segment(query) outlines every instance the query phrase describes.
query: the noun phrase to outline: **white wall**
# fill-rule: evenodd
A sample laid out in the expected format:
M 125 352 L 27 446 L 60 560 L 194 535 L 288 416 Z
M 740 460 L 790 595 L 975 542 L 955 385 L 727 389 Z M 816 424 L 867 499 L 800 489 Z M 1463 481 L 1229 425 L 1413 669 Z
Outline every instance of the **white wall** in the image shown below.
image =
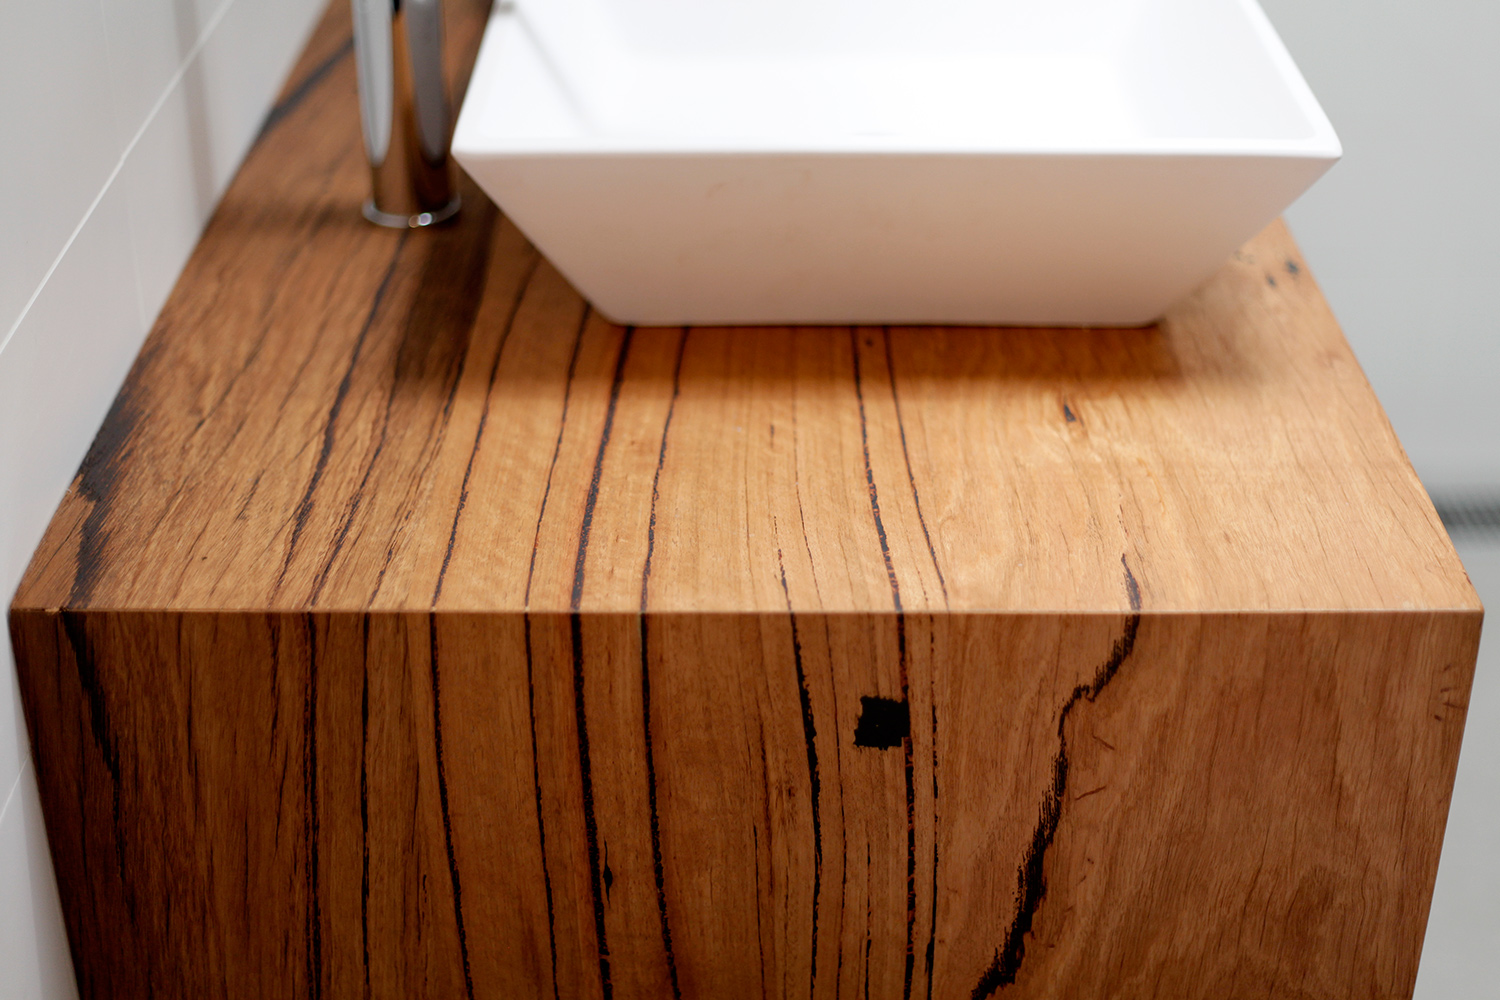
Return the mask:
M 0 596 L 7 606 L 28 559 L 219 196 L 231 177 L 322 6 L 324 0 L 49 0 L 5 3 L 0 43 L 0 187 L 5 205 L 0 227 Z M 0 628 L 0 992 L 9 1000 L 60 1000 L 75 994 L 16 684 L 8 631 Z
M 1346 157 L 1288 213 L 1289 223 L 1419 473 L 1433 493 L 1487 487 L 1500 491 L 1500 53 L 1500 4 L 1490 0 L 1260 0 L 1342 138 Z

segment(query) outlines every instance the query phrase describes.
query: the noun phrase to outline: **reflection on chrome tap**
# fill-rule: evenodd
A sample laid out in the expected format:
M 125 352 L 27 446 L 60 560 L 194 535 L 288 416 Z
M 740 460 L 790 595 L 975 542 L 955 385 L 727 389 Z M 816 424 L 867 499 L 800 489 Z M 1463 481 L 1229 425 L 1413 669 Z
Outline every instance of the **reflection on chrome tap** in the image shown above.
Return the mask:
M 460 202 L 454 188 L 452 168 L 449 161 L 450 117 L 442 69 L 441 0 L 351 0 L 363 133 L 372 175 L 372 196 L 364 205 L 364 216 L 374 223 L 400 228 L 421 227 L 445 221 L 457 213 Z

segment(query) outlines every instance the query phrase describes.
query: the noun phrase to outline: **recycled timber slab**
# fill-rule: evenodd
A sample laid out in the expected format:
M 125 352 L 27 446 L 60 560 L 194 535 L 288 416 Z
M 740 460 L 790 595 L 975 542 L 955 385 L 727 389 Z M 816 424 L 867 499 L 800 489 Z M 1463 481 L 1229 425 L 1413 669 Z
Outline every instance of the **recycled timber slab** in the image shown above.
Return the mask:
M 22 689 L 73 953 L 84 997 L 673 998 L 1409 997 L 1413 986 L 1475 661 L 1482 611 L 1443 529 L 1286 229 L 1273 224 L 1155 328 L 1133 330 L 829 329 L 622 329 L 600 318 L 472 185 L 456 226 L 403 234 L 367 226 L 346 4 L 335 2 L 198 247 L 30 566 L 10 613 Z M 452 66 L 470 65 L 484 10 L 449 6 Z

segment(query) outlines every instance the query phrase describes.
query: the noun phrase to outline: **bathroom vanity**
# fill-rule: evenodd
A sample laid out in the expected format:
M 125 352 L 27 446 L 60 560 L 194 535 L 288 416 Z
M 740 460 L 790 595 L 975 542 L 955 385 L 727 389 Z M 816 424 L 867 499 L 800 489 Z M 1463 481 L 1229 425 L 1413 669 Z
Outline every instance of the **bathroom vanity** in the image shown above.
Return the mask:
M 1415 979 L 1480 633 L 1481 608 L 1445 533 L 1291 237 L 1274 223 L 1153 326 L 1137 329 L 823 328 L 620 328 L 600 317 L 471 183 L 452 226 L 409 234 L 370 227 L 358 215 L 366 190 L 346 4 L 334 3 L 193 256 L 26 574 L 9 616 L 54 861 L 83 997 L 568 998 L 1409 997 Z M 472 62 L 485 14 L 468 1 L 449 6 L 449 64 L 461 75 Z

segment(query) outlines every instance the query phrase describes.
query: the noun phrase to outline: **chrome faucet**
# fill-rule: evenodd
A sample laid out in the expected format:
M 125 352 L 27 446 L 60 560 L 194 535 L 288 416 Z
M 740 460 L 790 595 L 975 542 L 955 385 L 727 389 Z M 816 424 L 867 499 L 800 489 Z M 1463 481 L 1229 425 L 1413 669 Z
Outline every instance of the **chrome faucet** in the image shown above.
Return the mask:
M 451 134 L 449 107 L 443 75 L 441 0 L 351 0 L 362 127 L 366 152 L 372 175 L 372 196 L 362 208 L 366 219 L 381 225 L 401 228 L 431 226 L 455 216 L 460 205 L 449 157 Z

